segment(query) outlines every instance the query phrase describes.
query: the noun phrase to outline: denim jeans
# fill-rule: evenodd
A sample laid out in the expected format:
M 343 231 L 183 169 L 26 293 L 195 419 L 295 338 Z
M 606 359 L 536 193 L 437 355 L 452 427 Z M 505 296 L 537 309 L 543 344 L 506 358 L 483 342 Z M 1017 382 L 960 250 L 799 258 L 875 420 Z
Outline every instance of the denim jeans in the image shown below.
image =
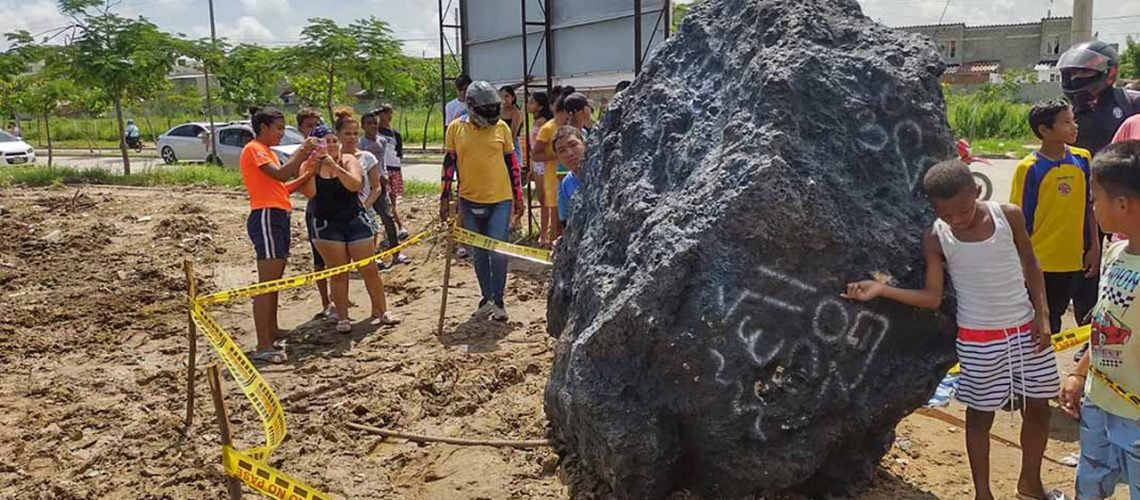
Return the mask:
M 492 204 L 479 204 L 460 199 L 459 207 L 460 212 L 464 218 L 464 228 L 500 241 L 506 241 L 508 237 L 512 204 L 510 200 Z M 481 291 L 482 298 L 493 302 L 497 305 L 503 306 L 503 296 L 506 283 L 507 256 L 478 248 L 471 248 L 473 263 Z
M 1077 469 L 1076 491 L 1078 500 L 1098 500 L 1110 497 L 1118 484 L 1129 484 L 1130 499 L 1140 500 L 1140 425 L 1135 421 L 1119 417 L 1106 412 L 1093 404 L 1086 395 L 1081 411 L 1080 434 L 1081 453 Z

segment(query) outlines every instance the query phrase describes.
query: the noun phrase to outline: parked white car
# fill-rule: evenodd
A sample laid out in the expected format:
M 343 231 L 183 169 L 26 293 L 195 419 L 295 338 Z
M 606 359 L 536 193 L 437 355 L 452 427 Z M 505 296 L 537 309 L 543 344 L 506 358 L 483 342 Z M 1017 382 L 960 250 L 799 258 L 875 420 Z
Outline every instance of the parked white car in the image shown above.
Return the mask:
M 0 158 L 3 164 L 10 165 L 16 165 L 29 164 L 34 162 L 36 157 L 34 150 L 30 145 L 21 139 L 4 131 L 0 131 Z
M 161 157 L 166 164 L 172 164 L 179 161 L 200 162 L 208 160 L 209 123 L 188 123 L 176 126 L 158 137 L 156 146 L 159 151 Z
M 248 122 L 242 122 L 217 128 L 217 141 L 215 145 L 216 155 L 221 164 L 227 168 L 239 168 L 241 150 L 246 144 L 253 140 L 254 134 L 252 127 Z M 304 142 L 304 138 L 298 130 L 291 126 L 287 126 L 283 137 L 279 145 L 272 148 L 278 158 L 282 163 L 286 162 L 299 145 Z

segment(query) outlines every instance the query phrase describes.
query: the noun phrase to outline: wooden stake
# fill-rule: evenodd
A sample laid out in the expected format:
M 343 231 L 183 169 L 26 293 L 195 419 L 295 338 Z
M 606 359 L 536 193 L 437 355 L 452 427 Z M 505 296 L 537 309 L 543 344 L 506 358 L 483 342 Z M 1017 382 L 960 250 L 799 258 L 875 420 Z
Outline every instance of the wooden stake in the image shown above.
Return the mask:
M 218 365 L 215 363 L 207 367 L 208 382 L 213 400 L 217 424 L 219 429 L 221 444 L 224 446 L 232 446 L 230 424 L 224 402 L 224 398 L 221 389 L 221 383 Z M 227 475 L 227 485 L 229 496 L 231 500 L 240 500 L 242 497 L 242 486 L 240 481 L 236 478 Z
M 442 338 L 445 319 L 449 284 L 451 263 L 453 258 L 454 248 L 454 242 L 450 227 L 446 236 L 447 245 L 445 251 L 446 256 L 441 300 L 440 313 L 437 335 Z
M 196 373 L 196 326 L 188 309 L 188 332 L 189 354 L 187 373 L 187 408 L 186 412 L 184 434 L 188 434 L 193 422 L 194 400 L 195 396 L 194 389 Z M 191 303 L 196 297 L 196 281 L 194 273 L 192 257 L 183 260 L 183 266 L 187 282 L 188 299 Z
M 431 436 L 409 433 L 378 428 L 353 422 L 349 422 L 345 424 L 350 428 L 387 437 L 393 437 L 421 443 L 430 442 L 435 442 L 465 446 L 481 446 L 518 448 L 523 449 L 527 448 L 550 447 L 551 443 L 548 439 L 530 440 L 492 440 L 457 438 L 437 436 Z

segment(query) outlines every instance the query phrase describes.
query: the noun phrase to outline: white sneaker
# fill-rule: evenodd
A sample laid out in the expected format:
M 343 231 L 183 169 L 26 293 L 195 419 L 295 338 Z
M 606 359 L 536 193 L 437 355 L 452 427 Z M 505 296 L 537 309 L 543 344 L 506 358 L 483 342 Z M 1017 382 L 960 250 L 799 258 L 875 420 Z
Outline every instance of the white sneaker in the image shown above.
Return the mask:
M 468 252 L 465 246 L 460 246 L 456 251 L 456 257 L 463 259 L 464 258 L 468 257 Z
M 491 319 L 495 321 L 501 322 L 505 322 L 508 320 L 508 316 L 506 312 L 504 307 L 494 305 L 491 315 Z
M 486 319 L 490 315 L 491 315 L 495 306 L 492 301 L 488 301 L 479 306 L 479 308 L 470 316 L 474 319 Z

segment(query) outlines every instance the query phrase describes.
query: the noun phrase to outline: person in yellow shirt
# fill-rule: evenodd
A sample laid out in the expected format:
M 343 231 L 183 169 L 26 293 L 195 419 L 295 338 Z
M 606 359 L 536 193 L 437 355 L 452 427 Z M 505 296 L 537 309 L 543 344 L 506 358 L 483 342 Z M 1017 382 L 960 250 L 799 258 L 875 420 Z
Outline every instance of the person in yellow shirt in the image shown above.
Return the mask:
M 539 236 L 539 243 L 545 246 L 558 239 L 562 232 L 562 227 L 558 220 L 558 206 L 557 193 L 559 184 L 558 169 L 560 165 L 553 146 L 553 140 L 559 128 L 569 123 L 570 116 L 564 107 L 564 99 L 570 93 L 565 93 L 556 96 L 553 106 L 554 117 L 546 122 L 540 129 L 536 137 L 533 160 L 546 163 L 541 185 L 543 192 L 543 210 L 550 221 L 547 234 Z
M 1029 123 L 1034 132 L 1041 140 L 1041 147 L 1029 155 L 1018 165 L 1012 182 L 1010 202 L 1022 208 L 1034 250 L 1044 272 L 1052 333 L 1060 332 L 1062 317 L 1072 303 L 1077 324 L 1087 324 L 1086 318 L 1096 301 L 1097 276 L 1101 242 L 1092 217 L 1089 193 L 1089 165 L 1092 155 L 1086 150 L 1067 146 L 1076 140 L 1077 128 L 1071 109 L 1064 100 L 1040 102 L 1030 110 Z
M 475 81 L 467 89 L 468 114 L 452 121 L 446 132 L 440 215 L 445 222 L 450 216 L 451 182 L 458 171 L 459 191 L 458 210 L 465 229 L 502 241 L 507 240 L 514 213 L 516 218 L 522 215 L 525 207 L 522 199 L 521 172 L 514 153 L 514 142 L 510 127 L 500 119 L 501 99 L 494 87 L 483 81 Z M 482 296 L 479 307 L 473 316 L 501 321 L 507 321 L 504 300 L 507 264 L 506 256 L 475 247 L 471 253 Z
M 1110 243 L 1101 266 L 1102 276 L 1098 302 L 1093 312 L 1091 346 L 1071 373 L 1066 377 L 1060 397 L 1062 409 L 1080 421 L 1080 460 L 1077 467 L 1076 490 L 1078 499 L 1102 499 L 1112 497 L 1118 484 L 1127 484 L 1131 499 L 1140 499 L 1140 337 L 1135 330 L 1140 327 L 1140 308 L 1132 309 L 1140 283 L 1140 141 L 1132 140 L 1113 144 L 1103 149 L 1092 163 L 1092 196 L 1097 219 L 1104 232 L 1122 234 L 1129 239 Z

